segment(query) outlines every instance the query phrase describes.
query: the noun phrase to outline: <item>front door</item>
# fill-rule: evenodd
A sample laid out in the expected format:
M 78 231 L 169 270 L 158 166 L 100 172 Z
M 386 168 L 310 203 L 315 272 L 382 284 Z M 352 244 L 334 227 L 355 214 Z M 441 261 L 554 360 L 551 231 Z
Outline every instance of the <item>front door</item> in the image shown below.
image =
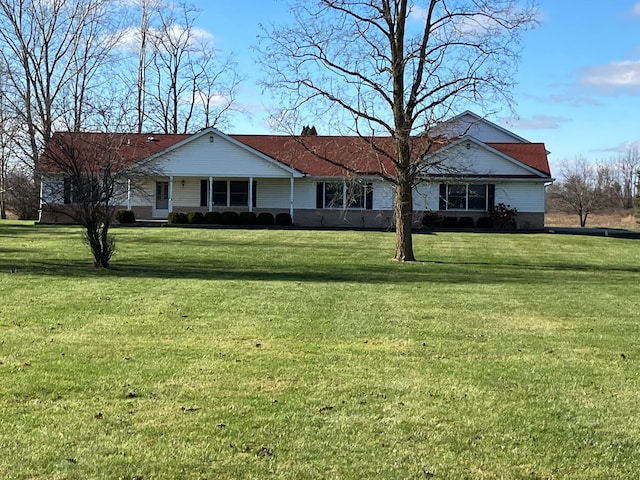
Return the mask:
M 156 196 L 154 213 L 154 217 L 161 217 L 165 218 L 168 216 L 169 200 L 169 182 L 165 181 L 156 181 Z

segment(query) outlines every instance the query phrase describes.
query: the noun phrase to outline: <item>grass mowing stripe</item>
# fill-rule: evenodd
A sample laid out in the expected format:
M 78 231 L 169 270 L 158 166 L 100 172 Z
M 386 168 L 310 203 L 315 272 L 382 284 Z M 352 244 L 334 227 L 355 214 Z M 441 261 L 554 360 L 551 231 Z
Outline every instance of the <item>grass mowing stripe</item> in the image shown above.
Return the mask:
M 637 348 L 640 250 L 636 241 L 594 237 L 447 233 L 414 236 L 417 256 L 424 261 L 406 265 L 392 262 L 393 234 L 380 232 L 342 232 L 117 228 L 118 251 L 111 271 L 94 271 L 77 227 L 35 227 L 19 222 L 0 222 L 0 446 L 0 476 L 7 478 L 447 478 L 632 478 L 640 468 L 636 454 L 640 433 L 636 412 L 640 385 Z

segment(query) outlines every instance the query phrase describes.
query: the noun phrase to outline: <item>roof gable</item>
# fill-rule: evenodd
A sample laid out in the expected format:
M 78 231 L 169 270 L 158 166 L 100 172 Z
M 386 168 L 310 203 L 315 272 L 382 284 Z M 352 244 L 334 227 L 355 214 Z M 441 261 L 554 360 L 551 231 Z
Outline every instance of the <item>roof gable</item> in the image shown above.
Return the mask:
M 211 175 L 215 172 L 211 164 L 217 161 L 227 161 L 227 157 L 214 158 L 210 149 L 203 152 L 202 145 L 214 144 L 216 150 L 220 150 L 219 145 L 226 144 L 235 151 L 234 160 L 241 158 L 250 163 L 257 161 L 266 166 L 270 174 L 279 171 L 278 177 L 284 174 L 295 176 L 303 175 L 291 167 L 213 128 L 209 127 L 193 134 L 149 134 L 115 133 L 56 132 L 46 146 L 39 165 L 40 171 L 52 173 L 62 173 L 61 162 L 82 162 L 85 170 L 99 170 L 104 162 L 97 160 L 106 150 L 115 151 L 117 155 L 111 155 L 111 161 L 116 158 L 117 169 L 124 170 L 144 161 L 147 165 L 155 161 L 164 166 L 169 174 L 177 173 L 196 174 L 196 171 L 179 171 L 186 164 L 207 163 L 200 174 Z M 198 144 L 201 148 L 198 156 Z
M 508 130 L 471 111 L 468 110 L 439 124 L 432 129 L 436 134 L 451 137 L 456 137 L 471 136 L 485 143 L 497 142 L 504 143 L 530 143 L 528 139 L 523 138 Z
M 484 143 L 471 136 L 465 136 L 451 143 L 425 157 L 425 163 L 435 165 L 425 174 L 444 176 L 450 175 L 494 177 L 525 178 L 537 177 L 546 179 L 550 179 L 550 171 L 544 144 L 540 143 Z

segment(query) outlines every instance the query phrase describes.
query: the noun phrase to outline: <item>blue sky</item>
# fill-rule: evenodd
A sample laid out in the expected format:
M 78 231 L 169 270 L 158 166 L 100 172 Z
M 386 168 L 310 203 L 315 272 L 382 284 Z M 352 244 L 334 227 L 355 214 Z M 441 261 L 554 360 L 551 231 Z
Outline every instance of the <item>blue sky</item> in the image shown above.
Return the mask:
M 595 160 L 608 159 L 631 147 L 640 147 L 640 0 L 595 1 L 541 0 L 540 5 L 541 27 L 524 34 L 524 49 L 517 78 L 518 85 L 514 91 L 516 118 L 506 110 L 487 118 L 532 141 L 543 141 L 551 152 L 550 158 L 552 165 L 579 156 Z M 227 2 L 196 0 L 194 4 L 203 10 L 197 24 L 214 35 L 216 46 L 224 53 L 234 53 L 241 72 L 248 77 L 242 88 L 239 100 L 247 108 L 248 115 L 232 119 L 232 133 L 271 133 L 267 125 L 264 107 L 271 100 L 255 82 L 260 75 L 251 47 L 257 43 L 257 36 L 260 32 L 259 24 L 281 23 L 287 20 L 288 10 L 285 0 L 238 0 Z

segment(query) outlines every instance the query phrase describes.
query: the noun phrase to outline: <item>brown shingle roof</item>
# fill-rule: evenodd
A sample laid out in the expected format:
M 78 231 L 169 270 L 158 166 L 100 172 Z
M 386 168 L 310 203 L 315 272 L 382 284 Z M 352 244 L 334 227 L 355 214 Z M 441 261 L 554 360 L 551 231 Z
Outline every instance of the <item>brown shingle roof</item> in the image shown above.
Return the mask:
M 67 161 L 69 166 L 73 162 L 88 170 L 92 169 L 99 170 L 105 160 L 104 152 L 108 149 L 113 149 L 117 154 L 110 157 L 111 162 L 117 164 L 118 168 L 124 169 L 155 154 L 159 153 L 192 136 L 187 134 L 179 135 L 164 134 L 160 135 L 146 134 L 67 132 L 56 132 L 46 146 L 43 154 L 40 158 L 39 170 L 47 172 L 60 172 L 64 170 L 63 166 Z
M 532 168 L 533 168 L 550 177 L 551 175 L 548 161 L 546 148 L 543 143 L 486 143 L 491 147 L 512 158 Z
M 343 176 L 349 173 L 364 175 L 393 175 L 394 171 L 393 163 L 385 153 L 394 151 L 391 137 L 375 137 L 373 141 L 378 149 L 373 148 L 369 140 L 354 136 L 320 136 L 298 137 L 278 135 L 228 135 L 233 139 L 305 174 L 321 177 Z M 137 134 L 119 133 L 115 134 L 58 132 L 46 146 L 39 165 L 40 171 L 61 172 L 60 168 L 55 164 L 70 144 L 88 158 L 97 158 L 100 150 L 110 146 L 118 149 L 120 167 L 126 168 L 137 162 L 159 153 L 191 137 L 191 134 Z M 541 143 L 488 143 L 487 145 L 549 177 L 550 171 L 545 146 Z M 434 150 L 452 142 L 442 141 L 431 148 Z

